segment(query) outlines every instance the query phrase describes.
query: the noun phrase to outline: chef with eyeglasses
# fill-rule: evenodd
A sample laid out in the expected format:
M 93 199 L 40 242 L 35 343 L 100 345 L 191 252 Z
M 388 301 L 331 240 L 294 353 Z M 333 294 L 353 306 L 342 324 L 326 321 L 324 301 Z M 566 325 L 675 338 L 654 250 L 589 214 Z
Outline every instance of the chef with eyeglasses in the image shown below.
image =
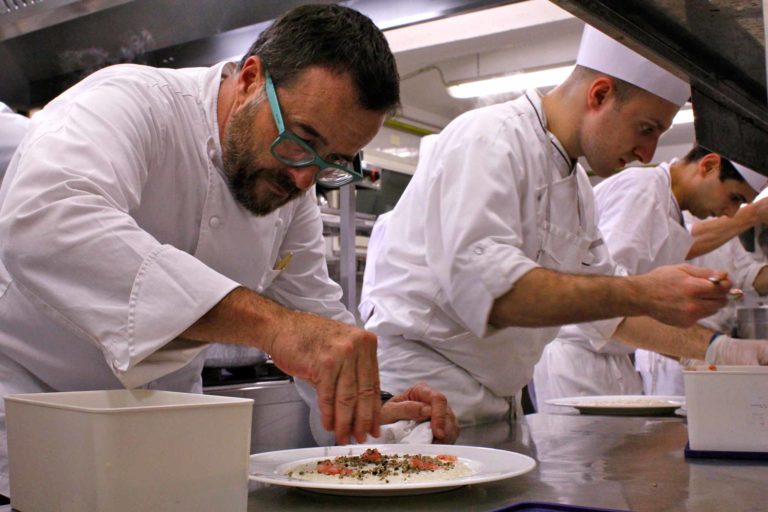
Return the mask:
M 277 366 L 315 389 L 324 428 L 335 431 L 337 443 L 379 434 L 379 424 L 404 419 L 429 420 L 436 440 L 452 442 L 458 435 L 444 396 L 425 385 L 413 386 L 381 406 L 375 335 L 354 326 L 354 316 L 341 305 L 341 288 L 328 277 L 321 220 L 314 196 L 314 183 L 336 186 L 361 178 L 358 155 L 400 101 L 395 61 L 380 30 L 364 15 L 340 5 L 317 5 L 294 8 L 262 32 L 240 63 L 224 62 L 209 68 L 172 70 L 121 64 L 100 70 L 54 99 L 35 117 L 0 190 L 0 397 L 13 393 L 139 388 L 200 392 L 204 351 L 209 342 L 244 344 L 269 352 Z M 3 400 L 0 399 L 0 495 L 9 495 Z

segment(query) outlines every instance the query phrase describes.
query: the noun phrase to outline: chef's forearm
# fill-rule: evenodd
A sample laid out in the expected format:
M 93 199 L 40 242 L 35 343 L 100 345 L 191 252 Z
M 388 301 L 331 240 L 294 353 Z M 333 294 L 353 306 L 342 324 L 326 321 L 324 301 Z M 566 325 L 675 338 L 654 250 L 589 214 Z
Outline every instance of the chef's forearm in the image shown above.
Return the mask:
M 759 295 L 763 296 L 768 294 L 768 266 L 765 266 L 760 269 L 752 284 L 754 289 Z
M 199 341 L 229 343 L 248 345 L 267 351 L 277 336 L 281 322 L 287 321 L 292 312 L 276 303 L 244 287 L 238 287 L 225 296 L 220 302 L 180 335 L 181 337 Z
M 697 324 L 687 328 L 673 327 L 659 322 L 649 317 L 637 317 L 625 318 L 615 332 L 613 338 L 636 347 L 677 357 L 703 360 L 714 331 L 701 326 Z
M 712 251 L 721 246 L 729 240 L 755 225 L 759 221 L 754 204 L 746 204 L 738 210 L 734 217 L 719 217 L 698 222 L 692 226 L 691 231 L 694 241 L 685 259 L 690 259 Z
M 497 327 L 515 326 L 528 327 L 556 326 L 639 314 L 643 313 L 641 305 L 635 301 L 641 295 L 635 285 L 633 278 L 623 278 L 608 276 L 580 275 L 566 274 L 542 268 L 536 268 L 529 272 L 516 282 L 513 288 L 494 302 L 488 322 Z

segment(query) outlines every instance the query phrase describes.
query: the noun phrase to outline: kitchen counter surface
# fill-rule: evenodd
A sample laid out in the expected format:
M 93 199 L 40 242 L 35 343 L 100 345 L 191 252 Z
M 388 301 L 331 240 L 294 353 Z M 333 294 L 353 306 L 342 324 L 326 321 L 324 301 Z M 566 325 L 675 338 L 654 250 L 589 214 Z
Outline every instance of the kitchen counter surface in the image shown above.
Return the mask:
M 686 461 L 683 450 L 687 440 L 687 429 L 683 419 L 678 417 L 656 418 L 596 416 L 554 414 L 533 414 L 514 424 L 498 423 L 464 429 L 457 443 L 506 449 L 526 454 L 537 460 L 537 467 L 525 475 L 497 482 L 469 486 L 436 494 L 396 497 L 350 497 L 326 495 L 252 482 L 248 511 L 312 511 L 320 509 L 343 511 L 462 510 L 491 511 L 519 502 L 547 502 L 622 510 L 663 512 L 668 511 L 762 511 L 767 510 L 765 488 L 768 477 L 768 462 Z

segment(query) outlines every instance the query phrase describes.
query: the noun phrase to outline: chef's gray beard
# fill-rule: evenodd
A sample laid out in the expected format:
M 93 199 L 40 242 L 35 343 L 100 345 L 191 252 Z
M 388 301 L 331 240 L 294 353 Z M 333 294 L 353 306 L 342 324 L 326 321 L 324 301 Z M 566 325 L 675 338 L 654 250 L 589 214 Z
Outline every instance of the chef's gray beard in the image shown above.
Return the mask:
M 301 190 L 297 187 L 285 168 L 279 169 L 258 166 L 256 156 L 251 144 L 251 132 L 257 107 L 264 99 L 264 94 L 244 106 L 242 110 L 234 114 L 228 128 L 224 146 L 223 164 L 229 187 L 236 200 L 245 208 L 256 216 L 264 216 L 274 211 L 302 194 Z M 263 186 L 259 186 L 261 182 L 269 182 L 287 192 L 286 196 L 276 196 Z

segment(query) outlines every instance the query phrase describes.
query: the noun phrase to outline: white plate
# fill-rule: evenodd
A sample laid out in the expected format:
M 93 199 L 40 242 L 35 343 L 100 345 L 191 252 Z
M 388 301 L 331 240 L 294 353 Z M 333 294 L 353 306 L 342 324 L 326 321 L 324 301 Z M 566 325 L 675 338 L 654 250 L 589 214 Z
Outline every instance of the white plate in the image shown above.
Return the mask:
M 546 404 L 573 407 L 579 410 L 583 414 L 604 415 L 640 416 L 672 415 L 675 410 L 685 405 L 685 396 L 634 395 L 618 395 L 614 396 L 582 396 L 547 400 Z
M 509 451 L 471 446 L 443 445 L 388 444 L 390 445 L 355 445 L 298 449 L 255 454 L 251 456 L 250 479 L 271 484 L 299 488 L 323 493 L 349 495 L 400 495 L 433 493 L 471 484 L 495 481 L 521 475 L 533 469 L 536 465 L 535 460 L 527 456 Z M 370 484 L 311 482 L 287 476 L 286 472 L 309 459 L 328 458 L 344 455 L 358 455 L 370 448 L 376 448 L 383 454 L 393 454 L 455 455 L 470 468 L 472 474 L 457 478 L 432 482 L 423 482 L 388 484 Z

